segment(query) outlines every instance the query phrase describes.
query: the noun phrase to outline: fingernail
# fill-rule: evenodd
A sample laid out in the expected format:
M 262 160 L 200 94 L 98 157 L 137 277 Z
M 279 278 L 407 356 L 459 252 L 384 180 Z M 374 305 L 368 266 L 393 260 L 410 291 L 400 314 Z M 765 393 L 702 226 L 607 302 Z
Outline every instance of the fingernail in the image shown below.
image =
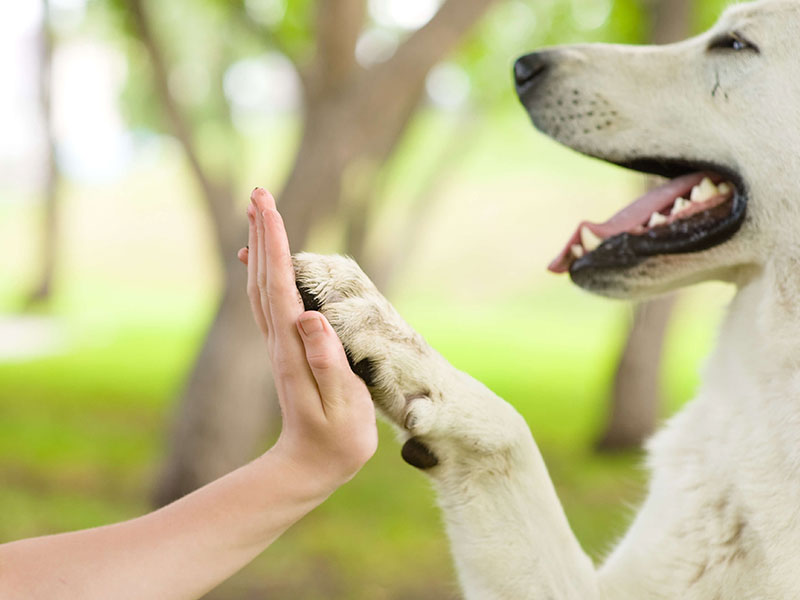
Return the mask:
M 308 316 L 299 318 L 299 324 L 302 331 L 305 335 L 310 335 L 313 333 L 319 332 L 323 330 L 323 325 L 321 319 L 315 315 Z

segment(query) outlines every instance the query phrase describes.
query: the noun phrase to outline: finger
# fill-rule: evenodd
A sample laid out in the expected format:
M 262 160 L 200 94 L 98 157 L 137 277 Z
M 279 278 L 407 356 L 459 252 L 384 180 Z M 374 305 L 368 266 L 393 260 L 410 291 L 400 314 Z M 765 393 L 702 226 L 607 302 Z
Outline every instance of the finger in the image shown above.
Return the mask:
M 304 310 L 302 301 L 296 286 L 295 277 L 288 240 L 282 218 L 275 209 L 266 209 L 263 214 L 266 234 L 267 258 L 267 289 L 269 300 L 269 308 L 276 335 L 297 339 L 297 334 L 294 323 Z
M 260 187 L 255 187 L 251 194 L 251 202 L 255 209 L 257 217 L 257 230 L 260 236 L 259 265 L 262 310 L 265 316 L 266 322 L 271 332 L 275 331 L 271 312 L 271 308 L 269 300 L 269 289 L 268 282 L 270 277 L 269 264 L 267 258 L 267 241 L 268 235 L 265 229 L 265 224 L 263 215 L 265 210 L 274 210 L 276 206 L 273 196 L 266 190 Z
M 237 253 L 237 259 L 245 265 L 249 264 L 248 263 L 248 259 L 249 247 L 244 247 L 246 248 L 241 248 Z
M 261 311 L 269 334 L 273 334 L 272 318 L 270 312 L 267 284 L 269 274 L 268 274 L 266 250 L 266 234 L 264 228 L 264 222 L 262 213 L 257 204 L 254 205 L 255 211 L 256 234 L 258 249 L 257 266 L 256 270 L 259 294 L 259 302 L 261 307 Z
M 247 283 L 247 291 L 252 313 L 259 328 L 265 336 L 268 336 L 268 327 L 265 319 L 261 302 L 261 295 L 257 279 L 257 274 L 258 262 L 257 257 L 259 249 L 256 225 L 256 212 L 254 206 L 249 206 L 248 211 L 249 232 L 248 241 L 248 248 L 252 248 L 255 253 L 252 260 L 247 261 L 248 280 Z
M 270 192 L 260 187 L 255 187 L 251 194 L 251 199 L 257 208 L 262 212 L 269 209 L 276 210 L 276 201 Z
M 308 311 L 301 314 L 296 324 L 304 346 L 306 359 L 316 382 L 323 405 L 327 407 L 343 403 L 348 398 L 348 390 L 356 378 L 351 370 L 343 347 L 337 335 L 325 317 L 321 313 L 314 311 Z

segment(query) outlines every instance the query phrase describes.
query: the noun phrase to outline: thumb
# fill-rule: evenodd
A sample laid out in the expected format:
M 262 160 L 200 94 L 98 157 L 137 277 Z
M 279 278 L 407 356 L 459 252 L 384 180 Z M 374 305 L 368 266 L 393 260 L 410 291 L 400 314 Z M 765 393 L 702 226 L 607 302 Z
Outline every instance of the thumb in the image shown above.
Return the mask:
M 343 347 L 338 337 L 332 327 L 323 314 L 316 311 L 306 311 L 298 318 L 297 325 L 305 350 L 307 361 L 318 386 L 323 403 L 326 404 L 346 398 L 346 388 L 353 374 L 351 370 Z

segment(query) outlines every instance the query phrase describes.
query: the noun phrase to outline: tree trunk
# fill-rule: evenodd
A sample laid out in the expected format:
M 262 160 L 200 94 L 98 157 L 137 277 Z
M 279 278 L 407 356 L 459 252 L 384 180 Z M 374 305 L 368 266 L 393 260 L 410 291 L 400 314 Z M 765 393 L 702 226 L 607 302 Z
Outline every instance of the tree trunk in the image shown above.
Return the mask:
M 650 41 L 655 44 L 665 44 L 679 41 L 691 34 L 691 21 L 693 4 L 691 0 L 650 0 L 649 11 L 651 15 Z
M 620 450 L 640 447 L 642 443 L 656 428 L 661 400 L 659 377 L 664 336 L 674 303 L 674 296 L 668 296 L 638 305 L 635 309 L 633 322 L 615 377 L 608 423 L 598 442 L 598 448 L 608 450 Z M 652 42 L 660 44 L 677 41 L 690 33 L 691 0 L 655 0 L 647 4 L 652 16 L 650 37 Z
M 602 449 L 615 450 L 639 447 L 653 431 L 657 422 L 660 403 L 660 369 L 664 335 L 675 300 L 674 294 L 640 304 L 635 309 L 633 324 L 629 333 L 626 345 L 619 363 L 613 389 L 613 399 L 608 427 L 597 445 Z
M 46 148 L 46 161 L 43 182 L 44 210 L 41 232 L 41 251 L 39 273 L 26 301 L 29 306 L 48 300 L 51 294 L 56 262 L 59 214 L 58 195 L 59 175 L 56 160 L 56 147 L 52 119 L 52 67 L 54 46 L 50 23 L 49 0 L 43 0 L 44 13 L 40 35 L 39 99 L 41 108 L 43 135 Z
M 185 388 L 173 425 L 168 456 L 154 495 L 154 501 L 159 505 L 165 504 L 220 476 L 251 459 L 258 448 L 258 443 L 266 443 L 268 425 L 273 419 L 276 408 L 265 339 L 260 334 L 252 335 L 256 330 L 245 290 L 246 272 L 242 265 L 230 263 L 226 268 L 225 290 L 218 310 Z
M 199 188 L 215 234 L 215 241 L 223 270 L 223 293 L 217 312 L 182 393 L 167 445 L 167 460 L 155 488 L 153 499 L 159 505 L 168 503 L 250 460 L 265 437 L 271 417 L 277 410 L 264 341 L 253 320 L 246 292 L 246 271 L 236 257 L 236 251 L 247 242 L 247 224 L 244 212 L 236 214 L 231 182 L 227 179 L 213 180 L 202 163 L 191 122 L 170 94 L 168 80 L 168 67 L 162 46 L 157 38 L 144 0 L 126 0 L 131 22 L 150 58 L 155 89 L 173 133 L 180 143 Z

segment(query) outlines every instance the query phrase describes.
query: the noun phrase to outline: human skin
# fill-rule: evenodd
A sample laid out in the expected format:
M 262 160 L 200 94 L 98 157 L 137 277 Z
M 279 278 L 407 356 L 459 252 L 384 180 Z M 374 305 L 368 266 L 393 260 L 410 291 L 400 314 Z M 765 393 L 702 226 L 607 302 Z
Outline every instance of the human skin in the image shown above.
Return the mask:
M 159 510 L 131 520 L 92 529 L 16 541 L 0 545 L 0 597 L 7 600 L 116 599 L 186 600 L 199 598 L 256 557 L 295 522 L 325 500 L 336 489 L 350 479 L 373 454 L 378 444 L 373 404 L 364 383 L 350 369 L 342 345 L 323 314 L 305 310 L 296 288 L 286 232 L 272 196 L 261 188 L 254 189 L 248 209 L 249 245 L 238 253 L 248 272 L 247 291 L 257 325 L 265 337 L 283 418 L 281 434 L 275 446 L 257 459 Z

